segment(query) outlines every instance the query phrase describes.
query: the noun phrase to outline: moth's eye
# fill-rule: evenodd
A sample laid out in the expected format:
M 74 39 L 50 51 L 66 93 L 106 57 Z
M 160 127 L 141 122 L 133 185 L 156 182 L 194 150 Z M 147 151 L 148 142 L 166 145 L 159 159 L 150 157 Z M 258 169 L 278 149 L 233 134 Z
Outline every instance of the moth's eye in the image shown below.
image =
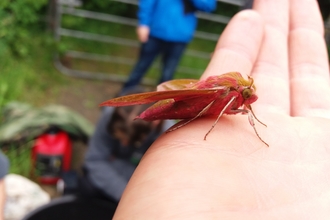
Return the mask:
M 243 98 L 246 99 L 250 98 L 252 94 L 252 90 L 248 88 L 247 88 L 243 90 L 242 93 Z

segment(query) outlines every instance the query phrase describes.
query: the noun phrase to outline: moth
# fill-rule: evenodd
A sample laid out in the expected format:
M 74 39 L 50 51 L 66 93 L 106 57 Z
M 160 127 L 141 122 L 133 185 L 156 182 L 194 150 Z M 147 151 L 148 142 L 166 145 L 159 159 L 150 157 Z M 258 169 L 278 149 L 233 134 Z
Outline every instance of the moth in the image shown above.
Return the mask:
M 269 146 L 259 135 L 255 126 L 254 119 L 266 127 L 256 116 L 253 111 L 251 106 L 258 98 L 255 93 L 256 89 L 253 78 L 249 76 L 247 80 L 238 72 L 230 72 L 217 76 L 211 76 L 204 80 L 186 79 L 180 79 L 168 81 L 163 83 L 158 86 L 157 91 L 129 95 L 115 98 L 101 103 L 100 106 L 123 106 L 144 104 L 157 102 L 136 117 L 147 121 L 171 119 L 181 119 L 186 120 L 170 129 L 166 132 L 172 131 L 184 126 L 199 117 L 210 116 L 216 117 L 215 121 L 204 137 L 204 141 L 215 126 L 223 114 L 231 115 L 240 113 L 243 114 L 248 114 L 248 119 L 256 135 L 265 145 Z

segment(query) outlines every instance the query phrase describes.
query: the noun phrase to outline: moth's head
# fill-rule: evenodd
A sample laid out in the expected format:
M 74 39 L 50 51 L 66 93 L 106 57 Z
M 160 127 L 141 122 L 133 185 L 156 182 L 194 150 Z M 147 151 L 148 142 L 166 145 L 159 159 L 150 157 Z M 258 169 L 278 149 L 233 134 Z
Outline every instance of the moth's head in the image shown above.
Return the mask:
M 244 100 L 244 104 L 248 105 L 254 102 L 258 99 L 257 95 L 255 94 L 256 88 L 254 84 L 254 82 L 253 78 L 249 76 L 248 79 L 248 81 L 246 81 L 246 86 L 243 86 L 240 92 Z

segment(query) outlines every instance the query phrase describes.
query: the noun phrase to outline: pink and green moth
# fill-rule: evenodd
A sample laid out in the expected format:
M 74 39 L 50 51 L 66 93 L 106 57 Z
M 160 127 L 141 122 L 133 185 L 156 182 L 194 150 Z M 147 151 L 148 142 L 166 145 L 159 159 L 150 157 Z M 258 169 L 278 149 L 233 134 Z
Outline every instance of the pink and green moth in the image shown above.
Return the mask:
M 211 76 L 204 80 L 186 79 L 180 79 L 168 81 L 163 83 L 158 86 L 157 91 L 129 95 L 116 98 L 106 101 L 100 104 L 102 106 L 123 106 L 144 104 L 157 102 L 135 118 L 137 118 L 149 121 L 171 119 L 181 119 L 186 120 L 166 131 L 169 132 L 175 130 L 183 126 L 200 117 L 210 116 L 217 117 L 212 126 L 204 136 L 204 141 L 216 125 L 223 114 L 231 115 L 240 113 L 244 114 L 248 114 L 248 118 L 250 123 L 253 128 L 256 135 L 263 143 L 269 146 L 259 135 L 255 127 L 254 119 L 266 127 L 255 115 L 252 109 L 251 104 L 255 102 L 258 98 L 255 93 L 256 88 L 252 77 L 248 77 L 248 80 L 244 79 L 240 73 L 236 72 L 231 72 L 217 76 Z

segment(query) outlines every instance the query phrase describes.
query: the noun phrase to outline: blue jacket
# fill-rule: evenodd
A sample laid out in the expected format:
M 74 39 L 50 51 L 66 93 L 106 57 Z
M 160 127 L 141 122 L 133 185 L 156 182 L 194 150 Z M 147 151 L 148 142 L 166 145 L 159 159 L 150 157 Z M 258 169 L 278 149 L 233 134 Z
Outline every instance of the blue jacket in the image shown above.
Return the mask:
M 144 25 L 149 26 L 150 30 L 150 35 L 157 38 L 167 41 L 174 42 L 182 42 L 187 43 L 191 41 L 193 37 L 197 24 L 197 19 L 194 12 L 192 12 L 185 14 L 184 9 L 184 0 L 139 0 L 139 9 L 138 13 L 139 25 Z M 189 0 L 197 11 L 198 10 L 208 12 L 215 10 L 216 6 L 216 0 Z

